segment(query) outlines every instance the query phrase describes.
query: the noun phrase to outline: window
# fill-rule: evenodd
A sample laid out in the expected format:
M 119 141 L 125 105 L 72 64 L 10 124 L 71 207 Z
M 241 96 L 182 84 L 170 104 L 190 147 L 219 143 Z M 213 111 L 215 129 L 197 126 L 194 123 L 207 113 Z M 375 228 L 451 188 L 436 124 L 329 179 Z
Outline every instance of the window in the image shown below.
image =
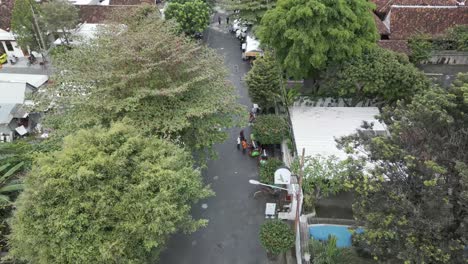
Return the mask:
M 14 51 L 13 47 L 10 41 L 5 41 L 6 46 L 8 51 Z

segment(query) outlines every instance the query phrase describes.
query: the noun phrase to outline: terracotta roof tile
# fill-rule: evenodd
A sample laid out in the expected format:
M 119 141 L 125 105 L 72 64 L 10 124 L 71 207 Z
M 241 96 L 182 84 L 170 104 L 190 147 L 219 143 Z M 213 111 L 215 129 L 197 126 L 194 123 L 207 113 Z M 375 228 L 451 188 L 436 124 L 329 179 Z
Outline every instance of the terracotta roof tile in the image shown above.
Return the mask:
M 110 0 L 110 5 L 139 5 L 144 3 L 151 4 L 155 4 L 155 2 L 150 0 Z
M 376 4 L 376 13 L 384 15 L 387 14 L 390 9 L 392 5 L 409 5 L 414 6 L 418 5 L 431 6 L 450 6 L 457 5 L 457 0 L 372 0 L 373 3 Z
M 5 31 L 10 31 L 11 25 L 10 26 L 11 20 L 11 16 L 13 8 L 14 2 L 14 0 L 1 0 L 0 3 L 0 29 L 7 30 Z
M 406 40 L 379 40 L 377 44 L 381 47 L 383 48 L 397 52 L 408 54 L 410 53 L 410 48 L 409 50 L 408 44 Z
M 435 8 L 396 7 L 394 5 L 388 15 L 390 19 L 390 39 L 408 39 L 413 36 L 419 34 L 428 34 L 432 36 L 437 36 L 443 34 L 447 29 L 457 25 L 468 25 L 468 6 L 461 6 L 453 8 L 441 8 L 433 7 Z
M 389 29 L 387 27 L 381 20 L 377 15 L 373 14 L 375 23 L 379 34 L 382 35 L 389 35 Z
M 110 16 L 114 11 L 119 10 L 127 10 L 136 7 L 130 5 L 126 6 L 120 5 L 79 5 L 79 15 L 81 22 L 92 23 L 104 23 Z

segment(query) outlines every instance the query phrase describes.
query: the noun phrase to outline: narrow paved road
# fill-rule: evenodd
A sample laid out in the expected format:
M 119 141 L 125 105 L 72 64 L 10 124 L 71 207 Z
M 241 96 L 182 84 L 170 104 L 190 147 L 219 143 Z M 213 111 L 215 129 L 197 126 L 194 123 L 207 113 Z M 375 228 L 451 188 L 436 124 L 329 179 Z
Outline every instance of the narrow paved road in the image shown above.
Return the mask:
M 209 220 L 208 226 L 190 235 L 176 235 L 169 242 L 165 251 L 161 255 L 160 263 L 165 264 L 263 264 L 268 263 L 265 251 L 261 246 L 258 239 L 259 227 L 264 221 L 264 201 L 258 201 L 251 198 L 257 187 L 249 184 L 247 180 L 258 178 L 256 161 L 243 154 L 236 148 L 235 143 L 240 129 L 231 129 L 229 138 L 225 143 L 215 146 L 220 158 L 208 163 L 208 167 L 204 172 L 205 183 L 211 184 L 216 196 L 202 202 L 193 209 L 194 218 L 204 218 Z M 230 72 L 230 79 L 235 86 L 240 97 L 239 102 L 246 106 L 246 118 L 248 118 L 247 111 L 251 105 L 246 89 L 241 81 L 241 79 L 249 69 L 249 64 L 242 61 L 239 41 L 225 29 L 225 24 L 220 28 L 216 26 L 209 29 L 206 37 L 209 46 L 217 50 L 225 59 L 225 64 Z M 201 204 L 207 204 L 207 208 L 203 209 Z

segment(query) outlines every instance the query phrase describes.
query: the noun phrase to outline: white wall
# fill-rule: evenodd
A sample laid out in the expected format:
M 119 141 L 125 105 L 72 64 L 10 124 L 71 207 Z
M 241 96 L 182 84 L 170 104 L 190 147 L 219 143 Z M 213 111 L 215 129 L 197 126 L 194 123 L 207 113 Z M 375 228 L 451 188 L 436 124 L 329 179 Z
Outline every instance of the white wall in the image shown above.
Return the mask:
M 24 57 L 23 51 L 21 49 L 18 45 L 16 41 L 10 41 L 10 42 L 13 47 L 13 51 L 8 50 L 6 44 L 7 41 L 2 40 L 1 42 L 4 49 L 8 56 L 10 56 L 14 55 L 20 58 L 20 57 Z

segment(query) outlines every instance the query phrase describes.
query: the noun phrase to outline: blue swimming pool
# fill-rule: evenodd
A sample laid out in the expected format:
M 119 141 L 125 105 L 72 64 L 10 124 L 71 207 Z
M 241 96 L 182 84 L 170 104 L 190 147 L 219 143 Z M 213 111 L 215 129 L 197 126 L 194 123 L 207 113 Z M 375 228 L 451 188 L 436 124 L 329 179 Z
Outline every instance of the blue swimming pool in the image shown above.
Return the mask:
M 326 241 L 330 235 L 337 237 L 337 247 L 343 248 L 346 247 L 351 247 L 351 238 L 352 234 L 350 230 L 349 231 L 350 226 L 335 225 L 319 224 L 309 226 L 309 232 L 311 237 L 317 240 Z M 354 233 L 362 233 L 364 230 L 361 228 L 357 228 Z

